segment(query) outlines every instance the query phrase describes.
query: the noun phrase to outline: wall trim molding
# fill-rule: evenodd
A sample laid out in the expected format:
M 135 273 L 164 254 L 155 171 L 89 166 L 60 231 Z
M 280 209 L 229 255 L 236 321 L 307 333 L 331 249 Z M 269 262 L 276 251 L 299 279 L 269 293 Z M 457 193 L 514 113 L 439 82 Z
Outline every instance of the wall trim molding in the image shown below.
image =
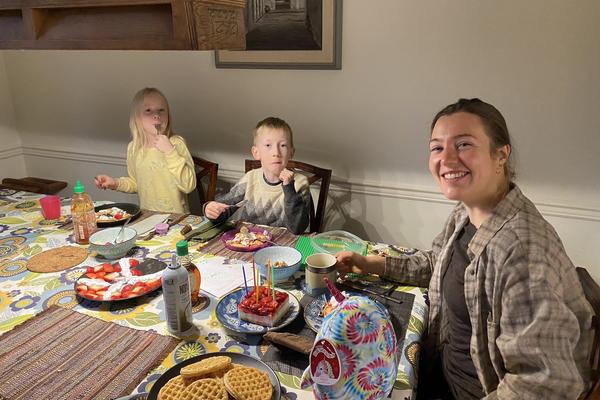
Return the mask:
M 349 179 L 341 180 L 333 177 L 330 188 L 331 192 L 354 193 L 377 197 L 392 198 L 441 204 L 454 205 L 453 201 L 448 200 L 436 190 L 408 185 L 392 185 L 363 180 Z M 67 151 L 60 149 L 44 148 L 32 146 L 25 146 L 0 150 L 0 159 L 21 155 L 99 164 L 126 166 L 126 157 L 101 154 L 84 153 L 79 151 Z M 593 208 L 547 202 L 535 202 L 536 206 L 543 215 L 571 219 L 600 222 L 600 208 Z M 243 170 L 230 169 L 219 167 L 219 179 L 233 184 L 243 176 Z
M 16 146 L 12 147 L 3 149 L 0 149 L 0 160 L 5 159 L 21 156 L 24 154 L 21 146 Z

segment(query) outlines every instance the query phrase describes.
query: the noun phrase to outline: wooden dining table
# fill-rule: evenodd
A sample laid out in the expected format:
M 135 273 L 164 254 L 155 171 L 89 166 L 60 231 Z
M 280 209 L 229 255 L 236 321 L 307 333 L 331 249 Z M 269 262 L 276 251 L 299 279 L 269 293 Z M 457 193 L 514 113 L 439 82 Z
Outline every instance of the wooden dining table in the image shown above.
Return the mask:
M 39 200 L 43 195 L 0 188 L 0 337 L 50 307 L 55 305 L 127 327 L 170 336 L 166 326 L 163 299 L 160 291 L 128 301 L 127 306 L 119 303 L 82 300 L 74 291 L 74 281 L 84 273 L 87 266 L 98 264 L 98 260 L 91 254 L 80 265 L 58 272 L 41 274 L 29 271 L 26 266 L 27 260 L 42 251 L 66 245 L 74 245 L 71 226 L 64 224 L 65 217 L 57 221 L 47 221 L 41 216 Z M 191 357 L 207 353 L 223 351 L 242 353 L 261 359 L 269 349 L 268 343 L 248 344 L 229 336 L 214 312 L 219 298 L 202 290 L 202 300 L 193 309 L 194 324 L 199 328 L 197 335 L 180 341 L 176 348 L 138 384 L 132 393 L 148 393 L 161 374 L 174 365 Z M 394 285 L 392 290 L 410 295 L 412 303 L 402 328 L 403 336 L 397 338 L 400 346 L 399 368 L 391 399 L 413 399 L 416 393 L 419 346 L 426 325 L 428 310 L 425 288 Z M 203 216 L 189 215 L 183 217 L 163 236 L 156 235 L 146 240 L 138 240 L 131 256 L 137 258 L 152 258 L 162 261 L 170 261 L 176 245 L 183 237 L 180 231 L 187 224 L 193 229 L 207 222 Z M 225 265 L 236 259 L 236 254 L 219 246 L 219 236 L 207 242 L 190 242 L 190 253 L 195 264 Z M 313 399 L 311 391 L 300 389 L 298 377 L 284 371 L 275 371 L 282 387 L 282 399 Z M 367 242 L 367 253 L 388 256 L 410 253 L 411 249 L 386 244 Z M 292 279 L 280 285 L 301 300 L 305 295 L 300 284 L 304 272 L 298 271 Z M 286 231 L 273 236 L 276 243 L 279 237 L 284 245 L 294 246 L 298 237 Z M 240 254 L 238 262 L 248 262 L 247 254 Z M 370 281 L 375 282 L 380 278 L 372 277 Z M 65 202 L 64 215 L 69 207 Z

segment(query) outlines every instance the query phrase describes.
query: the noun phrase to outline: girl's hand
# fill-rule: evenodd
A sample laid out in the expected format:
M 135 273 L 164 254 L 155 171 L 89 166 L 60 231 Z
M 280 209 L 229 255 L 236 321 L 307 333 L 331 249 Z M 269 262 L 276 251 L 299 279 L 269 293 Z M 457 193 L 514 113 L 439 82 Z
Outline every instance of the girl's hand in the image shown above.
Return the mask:
M 279 178 L 282 181 L 283 185 L 287 185 L 288 184 L 292 181 L 294 180 L 294 173 L 293 171 L 286 168 L 280 173 Z
M 210 201 L 205 207 L 204 212 L 206 217 L 213 220 L 218 218 L 221 214 L 224 211 L 229 207 L 227 204 L 221 203 L 214 201 Z
M 349 251 L 343 251 L 336 254 L 337 263 L 336 264 L 336 268 L 342 277 L 348 273 L 362 274 L 366 274 L 370 273 L 379 275 L 383 274 L 385 266 L 385 258 L 377 256 L 365 256 Z
M 95 177 L 94 182 L 97 188 L 105 190 L 107 189 L 116 190 L 118 186 L 118 181 L 111 177 L 106 175 L 99 175 Z
M 174 148 L 169 139 L 166 135 L 156 135 L 151 138 L 151 142 L 153 146 L 163 153 L 165 154 L 171 152 Z

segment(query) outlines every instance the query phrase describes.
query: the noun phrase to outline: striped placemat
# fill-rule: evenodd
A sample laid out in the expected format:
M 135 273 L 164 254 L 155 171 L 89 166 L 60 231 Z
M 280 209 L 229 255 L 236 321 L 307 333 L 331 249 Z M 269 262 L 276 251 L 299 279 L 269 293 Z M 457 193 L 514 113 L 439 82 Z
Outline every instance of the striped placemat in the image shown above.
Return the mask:
M 97 319 L 74 311 L 53 306 L 1 336 L 0 341 L 0 398 L 13 400 L 24 399 L 113 399 L 130 393 L 143 379 L 149 371 L 159 365 L 176 346 L 179 340 L 150 332 L 137 330 Z
M 253 252 L 242 252 L 231 250 L 225 247 L 220 234 L 212 239 L 205 245 L 200 247 L 199 250 L 204 253 L 220 256 L 227 258 L 250 262 L 252 261 Z M 253 225 L 245 223 L 237 223 L 235 230 L 243 225 L 250 226 L 256 226 L 263 228 L 271 233 L 273 242 L 280 246 L 287 246 L 294 247 L 296 241 L 298 236 L 292 233 L 285 228 L 277 227 L 271 227 L 260 225 Z

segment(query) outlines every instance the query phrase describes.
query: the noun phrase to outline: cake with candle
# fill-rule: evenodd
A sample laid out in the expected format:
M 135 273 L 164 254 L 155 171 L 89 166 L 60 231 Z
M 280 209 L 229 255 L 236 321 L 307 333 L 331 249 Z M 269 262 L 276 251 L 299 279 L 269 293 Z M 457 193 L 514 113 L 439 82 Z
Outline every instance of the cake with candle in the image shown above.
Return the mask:
M 238 313 L 240 319 L 249 322 L 263 326 L 271 327 L 276 325 L 286 314 L 290 307 L 289 298 L 289 294 L 285 292 L 270 289 L 261 285 L 258 289 L 258 297 L 256 289 L 249 291 L 242 299 L 238 305 Z

